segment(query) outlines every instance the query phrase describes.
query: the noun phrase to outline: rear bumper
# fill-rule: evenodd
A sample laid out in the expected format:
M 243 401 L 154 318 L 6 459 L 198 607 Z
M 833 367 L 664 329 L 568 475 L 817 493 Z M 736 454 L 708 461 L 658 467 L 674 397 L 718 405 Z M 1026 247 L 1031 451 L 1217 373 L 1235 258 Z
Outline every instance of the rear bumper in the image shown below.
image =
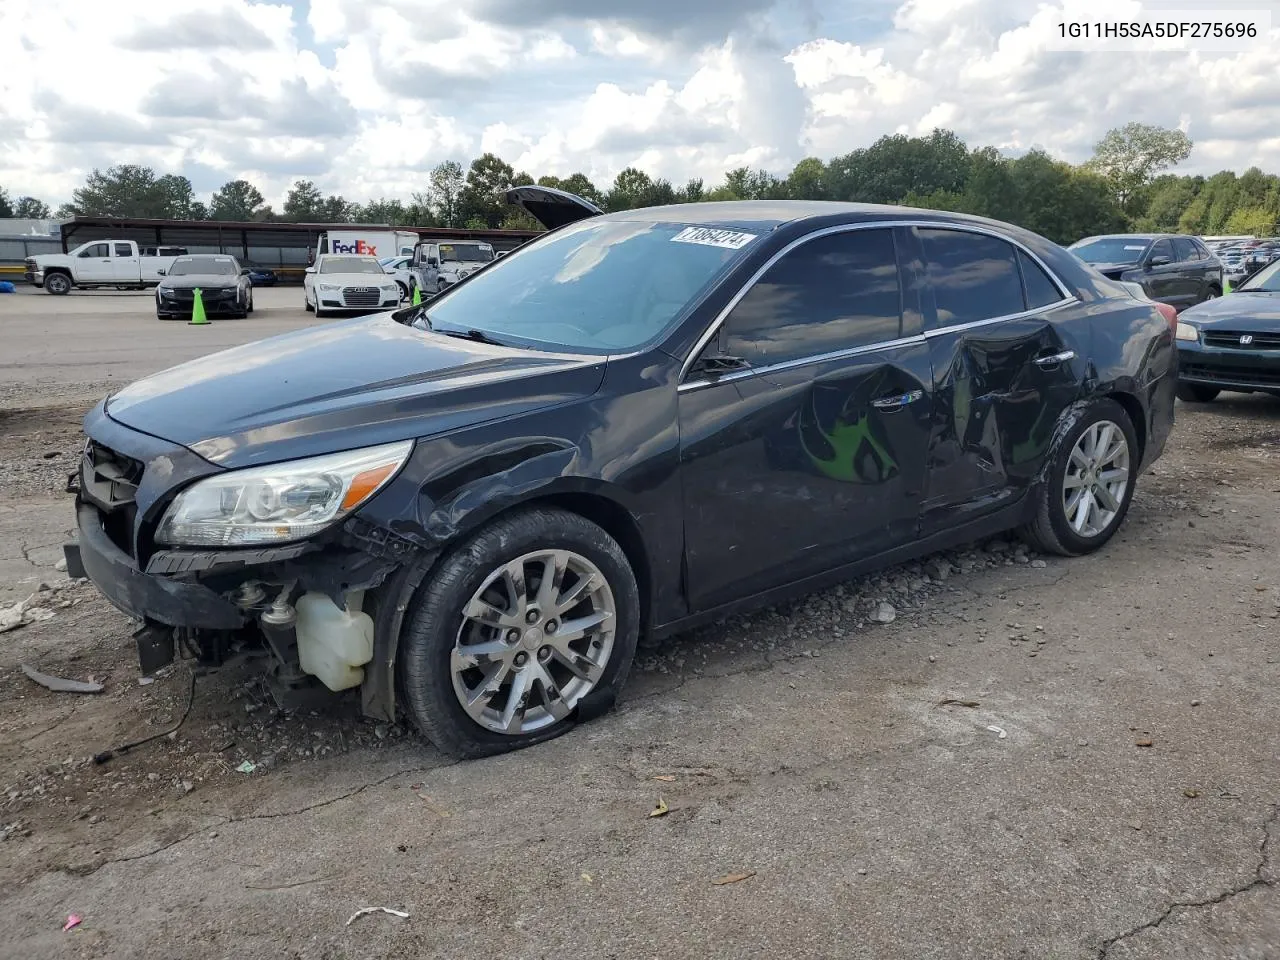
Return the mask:
M 205 586 L 146 574 L 137 568 L 130 557 L 113 543 L 102 528 L 97 510 L 93 506 L 81 503 L 77 509 L 78 542 L 63 545 L 69 573 L 83 572 L 115 607 L 131 617 L 159 622 L 170 626 L 215 629 L 234 629 L 243 625 L 244 618 L 239 609 Z
M 1227 390 L 1280 392 L 1280 351 L 1268 350 L 1235 350 L 1187 344 L 1179 346 L 1178 380 L 1184 382 L 1216 387 Z

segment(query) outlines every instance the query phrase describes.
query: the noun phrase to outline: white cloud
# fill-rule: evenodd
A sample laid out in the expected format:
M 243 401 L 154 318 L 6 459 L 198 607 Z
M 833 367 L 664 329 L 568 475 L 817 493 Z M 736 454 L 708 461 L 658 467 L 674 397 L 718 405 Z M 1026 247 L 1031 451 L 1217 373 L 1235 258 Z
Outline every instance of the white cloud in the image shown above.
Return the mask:
M 783 173 L 801 157 L 843 154 L 889 133 L 951 128 L 970 143 L 1020 151 L 1038 144 L 1067 159 L 1082 161 L 1108 128 L 1133 119 L 1181 127 L 1198 145 L 1183 170 L 1206 172 L 1255 164 L 1280 172 L 1280 30 L 1247 52 L 1059 53 L 1050 49 L 1060 19 L 1115 19 L 1144 9 L 1140 0 L 888 0 L 878 32 L 851 34 L 844 0 L 811 0 L 800 18 L 790 8 L 769 20 L 770 0 L 710 7 L 649 0 L 642 7 L 604 0 L 589 8 L 568 0 L 534 4 L 512 0 L 313 0 L 296 8 L 278 0 L 205 0 L 196 19 L 183 7 L 157 8 L 140 0 L 55 5 L 45 0 L 6 0 L 0 54 L 0 182 L 9 192 L 65 200 L 90 169 L 128 161 L 192 173 L 203 193 L 231 177 L 248 176 L 278 206 L 292 180 L 306 175 L 327 191 L 360 200 L 421 190 L 431 167 L 443 159 L 467 160 L 487 149 L 534 176 L 584 171 L 603 187 L 628 164 L 679 183 L 694 175 L 716 183 L 727 169 L 746 164 Z M 205 50 L 188 49 L 203 21 Z

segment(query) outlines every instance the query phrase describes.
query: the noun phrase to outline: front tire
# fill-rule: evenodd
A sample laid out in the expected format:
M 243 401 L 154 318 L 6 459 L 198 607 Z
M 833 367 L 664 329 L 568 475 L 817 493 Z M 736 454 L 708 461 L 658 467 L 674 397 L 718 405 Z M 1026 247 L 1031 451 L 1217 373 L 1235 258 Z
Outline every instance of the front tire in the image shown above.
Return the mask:
M 556 509 L 535 508 L 493 521 L 442 558 L 415 598 L 399 642 L 403 699 L 420 730 L 445 754 L 464 759 L 500 754 L 554 738 L 610 708 L 629 671 L 637 645 L 640 607 L 636 579 L 623 550 L 607 532 L 579 515 Z
M 1208 403 L 1214 400 L 1220 392 L 1219 388 L 1210 386 L 1190 383 L 1178 383 L 1175 391 L 1177 398 L 1185 402 Z
M 64 274 L 58 273 L 46 275 L 44 283 L 44 289 L 48 294 L 61 296 L 70 292 L 72 285 L 70 278 Z
M 1137 477 L 1140 456 L 1135 430 L 1123 406 L 1107 397 L 1078 402 L 1063 415 L 1068 426 L 1050 454 L 1045 477 L 1031 492 L 1037 501 L 1035 517 L 1021 532 L 1024 539 L 1042 552 L 1066 556 L 1078 556 L 1094 552 L 1109 541 L 1122 524 L 1130 504 Z
M 308 296 L 304 292 L 304 310 L 307 312 L 313 312 L 313 308 L 310 300 Z

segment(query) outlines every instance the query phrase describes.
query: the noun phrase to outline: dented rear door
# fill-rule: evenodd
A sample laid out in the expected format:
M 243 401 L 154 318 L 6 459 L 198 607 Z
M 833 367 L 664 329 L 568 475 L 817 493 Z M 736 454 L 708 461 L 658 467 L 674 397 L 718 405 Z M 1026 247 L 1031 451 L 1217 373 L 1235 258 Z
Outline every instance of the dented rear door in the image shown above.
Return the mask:
M 932 366 L 935 419 L 929 443 L 927 488 L 922 511 L 922 532 L 925 536 L 998 510 L 1022 495 L 1044 463 L 1054 428 L 1062 412 L 1080 396 L 1090 353 L 1089 322 L 1083 308 L 1034 256 L 1008 239 L 974 229 L 933 226 L 908 229 L 924 276 L 922 304 Z

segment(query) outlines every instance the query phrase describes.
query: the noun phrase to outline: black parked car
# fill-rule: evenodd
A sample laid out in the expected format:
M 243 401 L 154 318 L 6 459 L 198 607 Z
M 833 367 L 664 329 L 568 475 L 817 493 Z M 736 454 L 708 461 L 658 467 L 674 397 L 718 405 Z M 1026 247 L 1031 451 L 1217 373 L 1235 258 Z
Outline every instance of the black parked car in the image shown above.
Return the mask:
M 1210 402 L 1224 389 L 1241 392 L 1262 392 L 1280 396 L 1280 259 L 1245 280 L 1235 291 L 1224 297 L 1188 310 L 1181 315 L 1176 333 L 1179 356 L 1178 397 L 1186 401 Z
M 196 254 L 177 257 L 166 271 L 161 271 L 162 278 L 156 291 L 156 311 L 158 319 L 190 318 L 194 304 L 194 291 L 198 288 L 201 292 L 201 301 L 208 316 L 223 315 L 246 317 L 253 311 L 253 294 L 249 271 L 243 268 L 234 257 L 222 254 Z
M 1054 243 L 1010 225 L 961 215 L 874 205 L 771 201 L 678 205 L 600 215 L 562 191 L 520 186 L 507 196 L 553 229 L 425 304 L 367 318 L 326 324 L 205 357 L 123 388 L 90 412 L 77 501 L 80 544 L 67 546 L 69 572 L 84 570 L 119 608 L 146 621 L 137 638 L 144 671 L 173 659 L 175 632 L 211 660 L 245 637 L 265 637 L 279 696 L 315 675 L 333 690 L 360 687 L 365 714 L 388 720 L 402 707 L 443 751 L 465 757 L 501 752 L 555 736 L 609 708 L 627 676 L 640 633 L 660 636 L 861 572 L 1018 527 L 1041 550 L 1073 556 L 1100 548 L 1120 526 L 1140 473 L 1161 454 L 1173 421 L 1175 379 L 1174 312 L 1100 276 Z
M 1152 299 L 1172 305 L 1179 311 L 1223 294 L 1223 264 L 1198 237 L 1166 234 L 1127 234 L 1089 237 L 1072 244 L 1068 249 L 1110 279 L 1140 284 Z

